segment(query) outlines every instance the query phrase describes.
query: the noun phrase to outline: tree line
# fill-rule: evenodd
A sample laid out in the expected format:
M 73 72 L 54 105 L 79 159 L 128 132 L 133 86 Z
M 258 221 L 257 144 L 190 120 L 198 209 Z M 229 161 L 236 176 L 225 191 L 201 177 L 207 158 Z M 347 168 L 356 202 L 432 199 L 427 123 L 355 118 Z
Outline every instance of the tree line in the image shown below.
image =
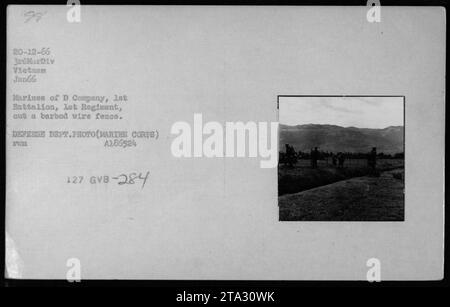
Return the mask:
M 309 151 L 296 151 L 290 144 L 285 144 L 285 152 L 279 151 L 279 162 L 282 164 L 294 165 L 299 159 L 310 160 L 313 168 L 317 168 L 317 160 L 328 160 L 330 157 L 333 164 L 343 167 L 345 159 L 367 159 L 370 167 L 375 168 L 376 160 L 381 159 L 404 159 L 404 153 L 402 152 L 392 154 L 388 154 L 383 152 L 377 152 L 374 146 L 370 152 L 339 152 L 325 151 L 319 150 L 317 146 Z

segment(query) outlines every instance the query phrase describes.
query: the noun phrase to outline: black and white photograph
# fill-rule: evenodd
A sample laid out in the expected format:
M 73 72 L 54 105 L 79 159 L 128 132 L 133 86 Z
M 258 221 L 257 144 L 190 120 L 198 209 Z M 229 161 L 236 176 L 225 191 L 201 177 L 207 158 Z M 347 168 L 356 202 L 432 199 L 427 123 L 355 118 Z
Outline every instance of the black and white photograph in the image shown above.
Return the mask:
M 300 284 L 368 283 L 406 281 L 438 281 L 444 277 L 445 181 L 445 116 L 446 10 L 437 4 L 414 7 L 374 3 L 282 5 L 278 3 L 209 5 L 146 5 L 133 1 L 101 5 L 87 1 L 36 4 L 8 0 L 4 7 L 4 154 L 5 177 L 4 192 L 4 277 L 8 286 L 31 284 L 86 285 L 177 285 L 165 301 L 207 304 L 218 302 L 285 302 L 285 290 L 291 286 L 296 303 L 303 301 L 294 288 Z
M 280 145 L 278 174 L 279 216 L 280 221 L 404 221 L 404 216 L 404 96 L 386 97 L 325 96 L 317 97 L 279 97 Z

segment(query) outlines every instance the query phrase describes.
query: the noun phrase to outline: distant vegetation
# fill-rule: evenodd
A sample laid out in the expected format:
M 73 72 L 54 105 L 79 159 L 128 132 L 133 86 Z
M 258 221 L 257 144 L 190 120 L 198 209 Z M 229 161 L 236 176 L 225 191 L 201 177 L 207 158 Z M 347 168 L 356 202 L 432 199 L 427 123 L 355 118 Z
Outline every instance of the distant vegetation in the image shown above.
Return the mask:
M 291 165 L 292 164 L 296 164 L 298 160 L 306 159 L 307 160 L 311 159 L 311 152 L 297 151 L 296 152 L 294 148 L 295 153 L 295 157 L 287 157 L 286 152 L 280 151 L 279 154 L 279 160 L 280 164 L 286 164 L 292 161 Z M 379 152 L 381 153 L 377 153 L 377 159 L 404 159 L 404 153 L 400 152 L 391 154 L 389 153 Z M 368 152 L 342 152 L 346 159 L 367 159 Z M 337 154 L 337 152 L 325 151 L 319 151 L 319 160 L 330 160 L 332 156 Z

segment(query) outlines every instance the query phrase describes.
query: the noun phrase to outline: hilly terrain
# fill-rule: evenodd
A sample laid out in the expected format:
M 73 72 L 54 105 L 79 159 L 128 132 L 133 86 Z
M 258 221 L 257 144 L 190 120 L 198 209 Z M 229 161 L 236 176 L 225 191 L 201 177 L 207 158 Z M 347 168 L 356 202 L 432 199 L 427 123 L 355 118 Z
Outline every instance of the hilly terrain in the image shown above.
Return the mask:
M 370 151 L 372 147 L 377 147 L 377 152 L 382 152 L 388 154 L 393 154 L 405 151 L 403 150 L 404 126 L 390 126 L 383 129 L 362 128 L 352 127 L 344 127 L 332 125 L 309 124 L 292 126 L 280 124 L 280 150 L 284 152 L 284 144 L 291 144 L 296 150 L 307 151 L 314 147 L 318 147 L 321 151 L 344 152 L 366 152 Z

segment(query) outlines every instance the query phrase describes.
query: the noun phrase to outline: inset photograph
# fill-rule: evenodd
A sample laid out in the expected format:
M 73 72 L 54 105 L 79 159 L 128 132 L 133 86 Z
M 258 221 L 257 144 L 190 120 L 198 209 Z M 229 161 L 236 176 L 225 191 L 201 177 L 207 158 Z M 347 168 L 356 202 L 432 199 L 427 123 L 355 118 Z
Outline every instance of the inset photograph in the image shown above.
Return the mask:
M 279 124 L 278 200 L 280 221 L 404 221 L 404 180 L 405 176 L 404 165 L 404 96 L 278 96 Z

